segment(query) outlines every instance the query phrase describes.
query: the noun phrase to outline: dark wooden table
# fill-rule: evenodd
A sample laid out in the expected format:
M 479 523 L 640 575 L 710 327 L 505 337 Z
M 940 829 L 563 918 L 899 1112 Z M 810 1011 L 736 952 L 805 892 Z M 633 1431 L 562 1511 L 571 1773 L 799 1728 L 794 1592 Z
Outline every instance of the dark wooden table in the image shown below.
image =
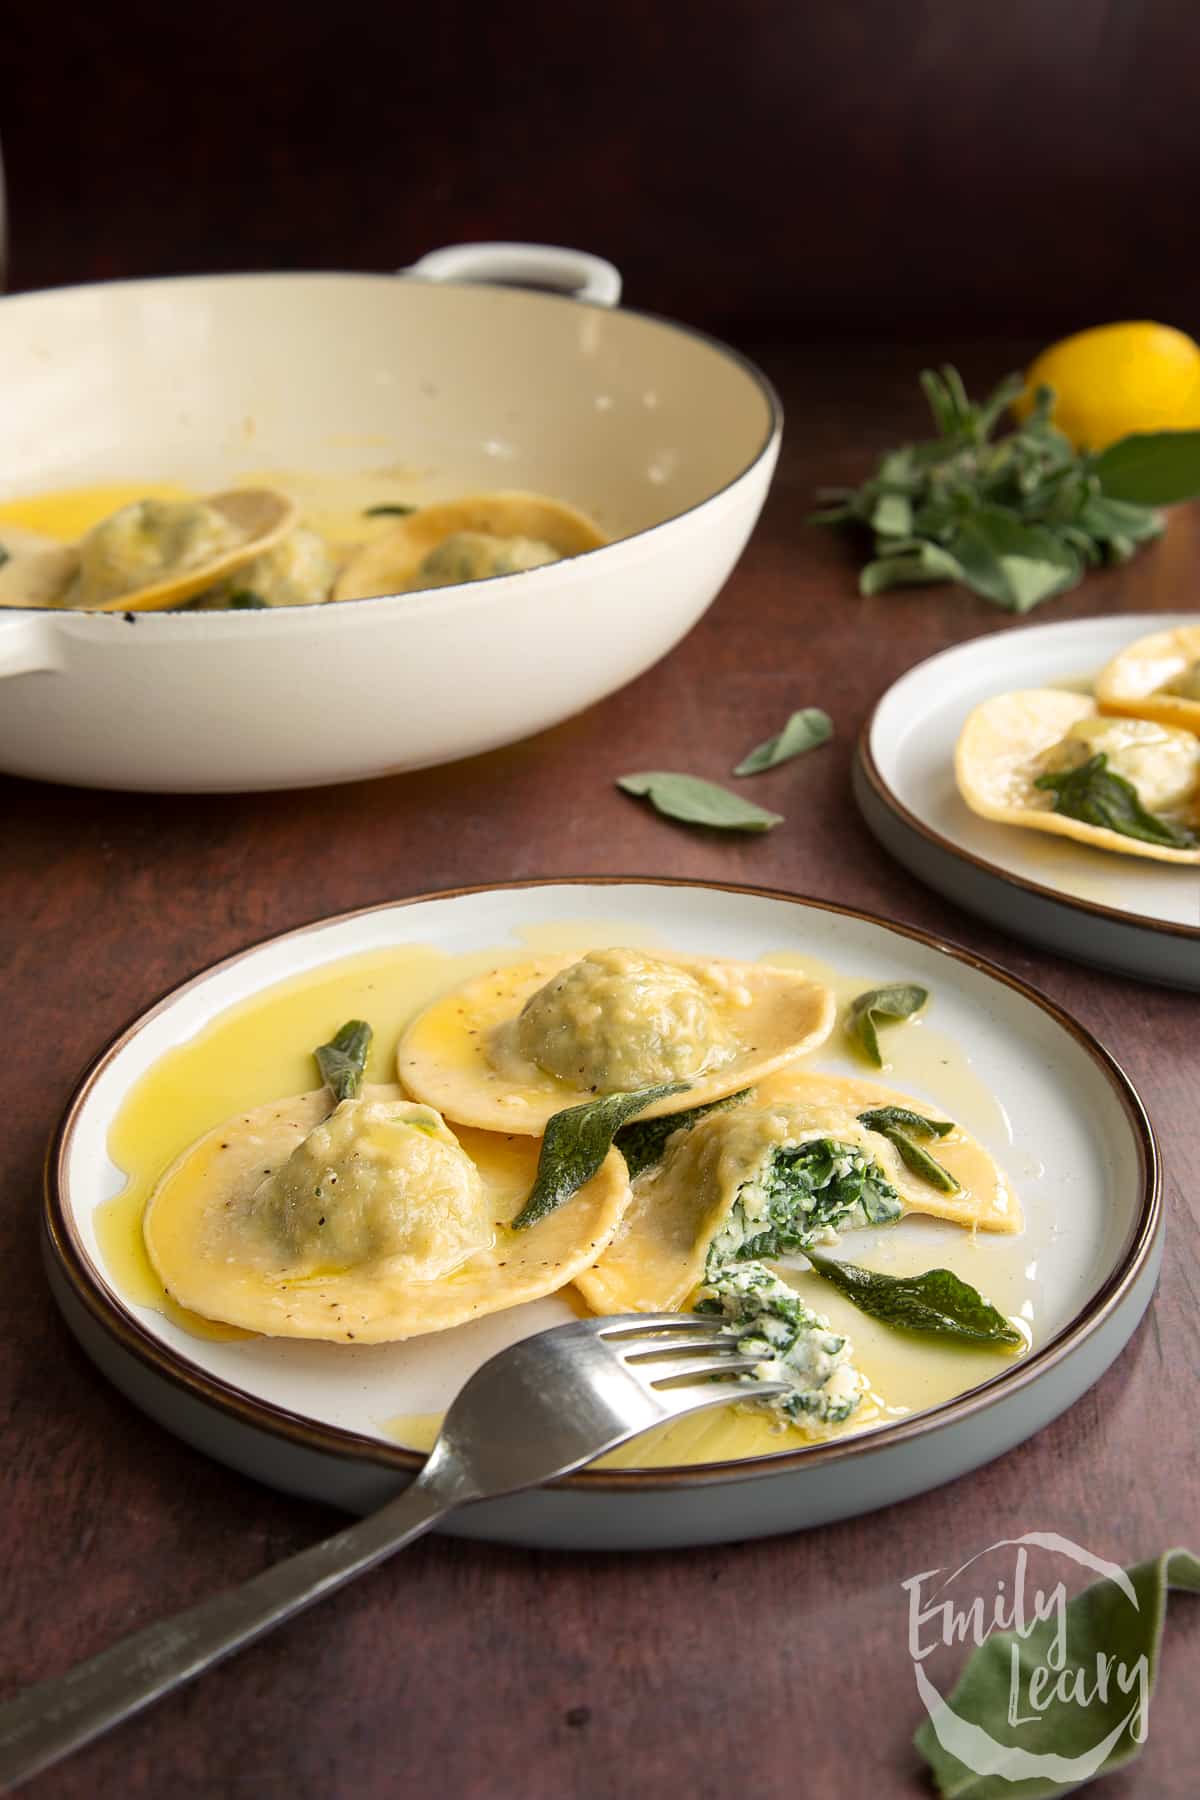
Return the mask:
M 903 669 L 942 646 L 1011 624 L 979 600 L 944 589 L 859 601 L 846 546 L 803 523 L 813 485 L 861 475 L 874 451 L 922 428 L 914 349 L 828 354 L 816 349 L 764 355 L 790 410 L 784 459 L 762 522 L 742 564 L 713 609 L 667 662 L 589 713 L 520 746 L 444 769 L 334 791 L 221 798 L 136 797 L 3 782 L 2 923 L 6 985 L 0 1256 L 6 1300 L 0 1350 L 4 1551 L 0 1627 L 4 1689 L 59 1671 L 118 1636 L 259 1570 L 336 1525 L 332 1513 L 276 1495 L 205 1460 L 134 1411 L 77 1350 L 50 1302 L 37 1251 L 38 1178 L 45 1141 L 83 1063 L 130 1015 L 197 968 L 260 937 L 324 914 L 412 893 L 527 874 L 664 873 L 771 885 L 860 907 L 968 943 L 1064 1003 L 1120 1058 L 1148 1101 L 1165 1155 L 1170 1232 L 1163 1280 L 1150 1314 L 1117 1365 L 1072 1411 L 1028 1444 L 956 1484 L 886 1511 L 793 1538 L 668 1554 L 565 1556 L 432 1539 L 30 1787 L 37 1795 L 521 1796 L 789 1795 L 904 1795 L 924 1791 L 910 1736 L 921 1715 L 906 1646 L 905 1576 L 958 1562 L 1005 1535 L 1052 1529 L 1122 1563 L 1200 1538 L 1195 1371 L 1200 1362 L 1196 999 L 1077 967 L 975 924 L 887 860 L 856 817 L 848 786 L 852 742 L 868 705 Z M 765 839 L 720 841 L 671 826 L 613 790 L 612 777 L 631 768 L 672 765 L 719 777 L 795 705 L 817 700 L 836 718 L 836 744 L 766 778 L 755 793 L 789 820 Z M 1184 1599 L 1172 1609 L 1149 1746 L 1137 1769 L 1108 1783 L 1109 1795 L 1194 1793 L 1200 1607 Z M 1161 546 L 1047 609 L 1046 618 L 1192 603 L 1200 567 L 1200 520 L 1181 513 Z M 1002 345 L 960 359 L 980 383 L 1020 358 Z

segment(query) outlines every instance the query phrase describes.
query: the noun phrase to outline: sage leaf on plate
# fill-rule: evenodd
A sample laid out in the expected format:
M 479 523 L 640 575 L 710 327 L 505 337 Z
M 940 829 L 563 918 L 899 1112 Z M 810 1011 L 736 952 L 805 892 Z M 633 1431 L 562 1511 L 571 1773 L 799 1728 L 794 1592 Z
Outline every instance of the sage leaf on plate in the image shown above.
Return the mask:
M 1131 433 L 1097 454 L 1090 465 L 1106 497 L 1141 507 L 1161 507 L 1192 499 L 1200 492 L 1200 430 Z
M 360 1020 L 350 1020 L 343 1025 L 329 1042 L 317 1048 L 314 1053 L 323 1081 L 329 1086 L 337 1103 L 359 1096 L 373 1034 L 371 1026 Z
M 866 1111 L 858 1115 L 860 1123 L 888 1138 L 910 1170 L 943 1192 L 959 1192 L 962 1186 L 953 1175 L 916 1142 L 917 1138 L 944 1137 L 954 1130 L 953 1122 L 930 1119 L 910 1109 L 898 1106 L 886 1106 Z
M 709 1114 L 734 1108 L 748 1101 L 753 1091 L 748 1088 L 729 1096 L 680 1112 L 645 1120 L 636 1120 L 620 1128 L 612 1140 L 625 1160 L 631 1180 L 661 1161 L 666 1142 L 674 1132 L 689 1129 Z
M 1141 841 L 1173 848 L 1192 848 L 1200 844 L 1200 835 L 1147 811 L 1142 805 L 1134 785 L 1107 768 L 1107 753 L 1099 752 L 1077 768 L 1041 775 L 1034 780 L 1036 788 L 1055 794 L 1054 810 L 1068 817 Z
M 914 1139 L 921 1137 L 944 1137 L 955 1129 L 952 1122 L 931 1120 L 909 1109 L 896 1106 L 887 1106 L 858 1114 L 860 1123 L 886 1137 L 894 1146 L 902 1160 L 911 1171 L 944 1193 L 961 1191 L 961 1183 Z
M 820 708 L 807 707 L 793 712 L 780 732 L 760 744 L 736 765 L 733 772 L 735 776 L 746 776 L 765 771 L 823 744 L 833 735 L 833 724 L 829 715 Z
M 549 1119 L 542 1143 L 534 1184 L 523 1207 L 512 1223 L 514 1229 L 524 1229 L 538 1222 L 571 1197 L 600 1170 L 619 1128 L 658 1099 L 687 1090 L 688 1083 L 671 1083 L 607 1095 L 558 1112 Z
M 647 798 L 659 813 L 681 822 L 716 829 L 762 833 L 782 823 L 782 815 L 769 811 L 717 784 L 694 776 L 668 771 L 642 771 L 618 778 L 616 785 L 631 795 Z
M 418 510 L 415 505 L 403 503 L 381 503 L 363 509 L 363 517 L 379 517 L 392 516 L 401 517 L 408 516 Z
M 238 589 L 231 594 L 227 602 L 227 610 L 249 610 L 268 609 L 268 602 L 252 589 Z
M 3 544 L 0 544 L 0 567 L 11 560 L 11 554 Z
M 928 1001 L 928 990 L 916 984 L 891 984 L 859 995 L 851 1002 L 847 1024 L 848 1032 L 858 1042 L 873 1066 L 881 1069 L 884 1064 L 878 1041 L 878 1027 L 881 1022 L 906 1019 L 920 1010 Z
M 948 1269 L 936 1268 L 917 1275 L 890 1276 L 810 1251 L 805 1252 L 817 1273 L 841 1291 L 859 1310 L 893 1327 L 976 1344 L 1020 1345 L 1023 1337 L 1005 1316 L 983 1298 L 975 1288 Z
M 1125 1569 L 1126 1585 L 1105 1577 L 1073 1597 L 1061 1612 L 1051 1609 L 1021 1632 L 994 1632 L 973 1652 L 947 1702 L 921 1723 L 912 1742 L 930 1767 L 938 1791 L 949 1800 L 1053 1800 L 1077 1786 L 1131 1763 L 1141 1752 L 1159 1660 L 1168 1592 L 1200 1593 L 1200 1556 L 1180 1547 Z M 1034 1669 L 1060 1670 L 1065 1660 L 1066 1692 L 1052 1680 L 1033 1705 L 1027 1684 Z M 994 1772 L 977 1773 L 980 1748 L 992 1759 Z M 1075 1677 L 1085 1676 L 1087 1704 L 1075 1698 Z M 1021 1684 L 1012 1721 L 1014 1679 Z M 970 1766 L 953 1753 L 956 1747 L 972 1758 Z M 1099 1670 L 1108 1669 L 1110 1678 L 1100 1684 Z

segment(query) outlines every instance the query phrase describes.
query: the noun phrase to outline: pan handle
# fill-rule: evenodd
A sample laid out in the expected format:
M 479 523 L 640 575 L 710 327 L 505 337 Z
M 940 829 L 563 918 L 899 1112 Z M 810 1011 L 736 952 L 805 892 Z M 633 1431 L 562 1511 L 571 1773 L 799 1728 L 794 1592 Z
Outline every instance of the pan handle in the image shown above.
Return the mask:
M 0 677 L 39 672 L 56 672 L 60 667 L 60 661 L 52 633 L 41 611 L 16 611 L 6 617 L 0 614 Z
M 483 283 L 544 289 L 606 308 L 616 307 L 621 299 L 622 279 L 619 270 L 609 261 L 590 253 L 563 247 L 513 242 L 485 242 L 450 246 L 432 251 L 401 273 L 433 281 Z

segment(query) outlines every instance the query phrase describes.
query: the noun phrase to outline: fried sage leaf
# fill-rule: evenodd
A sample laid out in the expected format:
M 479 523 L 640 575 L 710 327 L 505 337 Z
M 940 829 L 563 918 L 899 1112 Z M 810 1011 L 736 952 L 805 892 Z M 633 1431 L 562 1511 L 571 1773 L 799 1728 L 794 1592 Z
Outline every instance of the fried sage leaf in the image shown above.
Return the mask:
M 11 560 L 11 554 L 4 545 L 0 542 L 0 567 Z
M 364 508 L 363 517 L 385 517 L 389 516 L 402 517 L 409 516 L 417 510 L 416 506 L 412 504 L 396 503 L 383 503 Z
M 254 590 L 242 588 L 235 591 L 231 594 L 226 604 L 228 610 L 251 610 L 268 609 L 269 603 Z
M 847 1025 L 850 1033 L 864 1050 L 869 1061 L 878 1069 L 884 1066 L 877 1035 L 879 1024 L 890 1020 L 904 1020 L 916 1013 L 925 1005 L 929 997 L 927 989 L 915 984 L 892 984 L 860 994 L 851 1003 Z
M 1196 833 L 1149 812 L 1143 807 L 1132 783 L 1107 768 L 1107 753 L 1099 752 L 1076 769 L 1044 774 L 1036 778 L 1034 786 L 1055 795 L 1054 810 L 1066 816 L 1142 841 L 1174 848 L 1194 848 L 1200 840 Z
M 522 1210 L 512 1222 L 514 1229 L 524 1229 L 538 1222 L 571 1197 L 598 1172 L 620 1127 L 659 1098 L 685 1091 L 689 1083 L 671 1083 L 607 1095 L 557 1113 L 548 1121 L 541 1148 L 534 1184 Z
M 676 1131 L 687 1130 L 711 1113 L 729 1110 L 741 1105 L 751 1098 L 753 1090 L 748 1088 L 727 1097 L 677 1113 L 646 1120 L 636 1120 L 618 1130 L 612 1140 L 625 1160 L 631 1180 L 660 1161 L 668 1138 Z
M 915 1275 L 897 1277 L 878 1273 L 854 1264 L 829 1258 L 809 1250 L 805 1253 L 817 1273 L 832 1284 L 865 1314 L 898 1328 L 973 1343 L 1019 1344 L 1024 1340 L 1014 1326 L 973 1287 L 947 1268 L 937 1268 Z
M 360 1020 L 350 1020 L 344 1024 L 329 1042 L 317 1048 L 314 1054 L 324 1082 L 329 1086 L 337 1102 L 357 1097 L 361 1087 L 373 1034 L 371 1026 Z
M 642 771 L 618 778 L 616 785 L 631 795 L 647 798 L 659 813 L 685 823 L 723 830 L 766 832 L 782 822 L 782 815 L 768 811 L 715 783 L 690 775 L 668 771 Z
M 914 1140 L 921 1137 L 944 1137 L 954 1130 L 953 1122 L 932 1120 L 904 1107 L 887 1106 L 869 1110 L 858 1115 L 860 1123 L 888 1138 L 910 1170 L 940 1190 L 946 1192 L 958 1192 L 962 1187 L 956 1178 Z
M 752 750 L 733 770 L 735 776 L 746 776 L 765 771 L 819 746 L 829 740 L 833 733 L 833 724 L 829 715 L 820 708 L 806 707 L 792 713 L 781 731 Z

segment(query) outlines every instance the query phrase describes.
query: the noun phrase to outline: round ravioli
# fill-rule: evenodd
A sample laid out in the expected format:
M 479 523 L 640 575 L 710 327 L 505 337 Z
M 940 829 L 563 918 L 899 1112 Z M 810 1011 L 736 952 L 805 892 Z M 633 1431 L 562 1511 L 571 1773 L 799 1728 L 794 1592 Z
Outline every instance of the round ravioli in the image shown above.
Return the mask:
M 517 1233 L 510 1228 L 535 1179 L 538 1145 L 530 1139 L 475 1132 L 453 1133 L 432 1108 L 412 1102 L 392 1085 L 373 1087 L 331 1109 L 327 1089 L 267 1104 L 210 1132 L 182 1155 L 159 1183 L 147 1205 L 142 1228 L 150 1259 L 170 1297 L 196 1314 L 271 1336 L 372 1343 L 402 1339 L 445 1329 L 553 1292 L 590 1265 L 608 1244 L 630 1196 L 625 1165 L 613 1151 L 590 1182 L 541 1222 Z
M 1006 1177 L 983 1146 L 956 1126 L 947 1135 L 916 1140 L 960 1186 L 948 1193 L 908 1168 L 893 1140 L 862 1122 L 860 1115 L 892 1107 L 949 1124 L 926 1104 L 874 1083 L 813 1072 L 787 1071 L 761 1082 L 745 1106 L 712 1114 L 669 1139 L 661 1161 L 635 1180 L 631 1202 L 606 1252 L 575 1283 L 591 1308 L 600 1314 L 682 1308 L 705 1277 L 711 1249 L 722 1262 L 783 1256 L 834 1231 L 883 1224 L 909 1213 L 923 1213 L 969 1226 L 1012 1234 L 1023 1227 L 1020 1205 Z
M 1200 740 L 1191 733 L 1143 719 L 1104 717 L 1090 697 L 1063 690 L 1033 689 L 998 696 L 979 705 L 970 713 L 956 746 L 955 771 L 959 791 L 972 810 L 986 818 L 1065 836 L 1106 850 L 1184 864 L 1200 864 L 1200 847 L 1180 847 L 1149 841 L 1056 810 L 1056 793 L 1035 785 L 1039 777 L 1078 769 L 1102 751 L 1109 772 L 1132 784 L 1143 809 L 1186 834 L 1200 825 Z
M 604 1094 L 675 1082 L 683 1089 L 650 1104 L 641 1116 L 648 1118 L 685 1110 L 735 1093 L 822 1043 L 832 1029 L 836 1004 L 831 989 L 799 972 L 761 965 L 606 947 L 578 958 L 563 954 L 507 965 L 451 991 L 418 1016 L 402 1037 L 398 1051 L 399 1078 L 408 1092 L 456 1121 L 487 1130 L 540 1135 L 553 1114 Z
M 399 593 L 516 572 L 600 547 L 608 540 L 585 514 L 564 503 L 521 491 L 471 496 L 418 509 L 391 530 L 364 546 L 349 562 L 335 585 L 334 599 L 343 600 Z
M 1200 734 L 1200 620 L 1196 624 L 1157 632 L 1136 640 L 1111 661 L 1096 679 L 1095 692 L 1099 705 L 1108 712 L 1147 719 Z

